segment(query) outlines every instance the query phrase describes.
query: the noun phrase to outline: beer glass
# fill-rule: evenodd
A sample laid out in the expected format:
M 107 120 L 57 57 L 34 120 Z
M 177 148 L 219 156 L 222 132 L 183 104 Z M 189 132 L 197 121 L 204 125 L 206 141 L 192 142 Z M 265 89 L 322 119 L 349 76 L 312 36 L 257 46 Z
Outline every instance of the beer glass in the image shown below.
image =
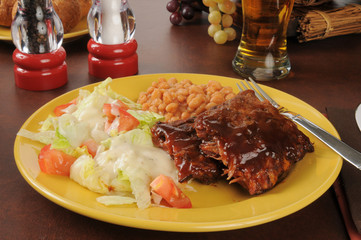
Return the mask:
M 287 30 L 288 24 L 293 7 L 294 0 L 242 0 L 243 26 L 241 40 L 235 57 L 232 63 L 233 69 L 243 77 L 251 77 L 257 80 L 264 81 L 279 79 L 286 77 L 289 73 L 291 67 L 287 52 Z

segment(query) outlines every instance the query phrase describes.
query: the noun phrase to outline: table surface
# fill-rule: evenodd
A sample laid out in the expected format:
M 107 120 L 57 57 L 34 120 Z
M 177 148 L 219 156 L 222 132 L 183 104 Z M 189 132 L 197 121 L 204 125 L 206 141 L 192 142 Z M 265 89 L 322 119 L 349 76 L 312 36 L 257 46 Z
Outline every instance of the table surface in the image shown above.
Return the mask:
M 281 219 L 257 226 L 243 229 L 222 232 L 204 233 L 183 233 L 154 231 L 130 228 L 111 224 L 92 219 L 67 210 L 46 199 L 30 187 L 17 170 L 13 154 L 13 146 L 16 134 L 23 123 L 33 112 L 50 100 L 68 91 L 100 80 L 88 74 L 86 45 L 89 38 L 85 35 L 83 38 L 64 44 L 67 56 L 69 82 L 64 86 L 51 91 L 35 92 L 17 88 L 14 81 L 12 54 L 14 47 L 11 43 L 0 42 L 0 115 L 1 127 L 0 198 L 1 205 L 0 216 L 0 235 L 2 239 L 107 239 L 116 238 L 139 239 L 182 239 L 186 238 L 195 239 L 278 239 L 349 239 L 339 208 L 334 190 L 331 188 L 318 199 L 303 209 Z M 139 44 L 137 52 L 139 56 L 139 74 L 164 73 L 193 73 L 212 74 L 236 78 L 240 78 L 232 69 L 231 63 L 238 46 L 237 40 L 223 45 L 216 45 L 207 34 L 207 13 L 200 14 L 193 20 L 181 26 L 172 26 L 169 21 L 169 14 L 165 8 L 166 1 L 137 0 L 130 3 L 136 16 L 137 26 L 135 37 Z M 299 98 L 313 106 L 324 114 L 326 106 L 354 110 L 361 101 L 361 34 L 355 34 L 299 44 L 296 39 L 290 38 L 288 42 L 288 51 L 292 66 L 291 74 L 284 80 L 265 82 L 264 84 L 286 92 Z

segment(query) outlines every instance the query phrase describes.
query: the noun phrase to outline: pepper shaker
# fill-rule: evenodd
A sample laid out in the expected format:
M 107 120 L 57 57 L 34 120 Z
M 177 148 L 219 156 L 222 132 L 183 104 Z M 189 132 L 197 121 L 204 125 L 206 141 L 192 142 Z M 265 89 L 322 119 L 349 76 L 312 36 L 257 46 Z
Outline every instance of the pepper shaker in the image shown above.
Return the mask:
M 11 31 L 13 42 L 17 49 L 13 53 L 15 81 L 17 86 L 24 89 L 38 91 L 54 89 L 63 85 L 67 82 L 67 66 L 65 61 L 66 53 L 62 46 L 63 38 L 63 27 L 60 19 L 54 10 L 51 0 L 18 0 L 18 7 L 17 12 L 11 26 Z
M 137 48 L 137 43 L 134 38 L 135 28 L 135 18 L 127 0 L 94 0 L 87 17 L 89 32 L 91 38 L 88 43 L 87 47 L 89 52 L 88 61 L 89 73 L 95 77 L 103 79 L 107 77 L 111 77 L 113 78 L 133 75 L 138 73 L 138 56 L 136 52 Z

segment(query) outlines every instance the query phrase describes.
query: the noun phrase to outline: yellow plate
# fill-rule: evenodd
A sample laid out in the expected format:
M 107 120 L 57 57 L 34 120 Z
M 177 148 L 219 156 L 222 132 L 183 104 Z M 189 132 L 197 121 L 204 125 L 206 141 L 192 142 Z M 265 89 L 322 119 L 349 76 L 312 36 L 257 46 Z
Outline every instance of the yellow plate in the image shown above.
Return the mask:
M 77 39 L 88 33 L 87 22 L 87 20 L 85 16 L 69 33 L 64 34 L 63 42 L 66 43 Z M 2 40 L 12 42 L 11 30 L 10 27 L 8 27 L 0 26 L 0 40 Z
M 68 209 L 83 215 L 103 221 L 126 226 L 147 229 L 184 232 L 208 232 L 243 228 L 257 225 L 281 218 L 303 208 L 318 198 L 332 185 L 339 173 L 342 165 L 342 159 L 314 137 L 306 133 L 314 144 L 316 152 L 307 154 L 303 160 L 298 162 L 287 178 L 271 190 L 261 195 L 252 197 L 246 194 L 235 184 L 230 185 L 224 182 L 209 186 L 192 183 L 192 185 L 197 191 L 186 192 L 193 204 L 193 209 L 176 209 L 160 207 L 153 207 L 143 210 L 138 209 L 133 205 L 110 207 L 106 207 L 98 203 L 96 199 L 99 195 L 84 188 L 66 177 L 48 175 L 40 173 L 37 161 L 37 155 L 42 145 L 21 137 L 16 137 L 14 148 L 15 160 L 19 170 L 27 182 L 37 191 L 50 200 Z M 160 77 L 168 78 L 175 77 L 179 80 L 188 79 L 198 84 L 203 84 L 215 79 L 225 85 L 232 86 L 237 91 L 236 85 L 237 79 L 210 75 L 192 74 L 172 74 L 156 74 L 127 77 L 114 80 L 111 85 L 114 90 L 134 100 L 138 97 L 139 92 L 144 91 L 156 80 Z M 292 110 L 301 114 L 339 138 L 335 129 L 327 119 L 318 111 L 304 102 L 292 96 L 278 90 L 264 86 L 264 88 L 276 101 Z M 33 131 L 39 128 L 38 122 L 46 118 L 52 111 L 55 106 L 68 102 L 77 96 L 79 90 L 73 90 L 49 102 L 39 109 L 23 124 L 22 128 Z M 96 84 L 83 87 L 91 91 Z

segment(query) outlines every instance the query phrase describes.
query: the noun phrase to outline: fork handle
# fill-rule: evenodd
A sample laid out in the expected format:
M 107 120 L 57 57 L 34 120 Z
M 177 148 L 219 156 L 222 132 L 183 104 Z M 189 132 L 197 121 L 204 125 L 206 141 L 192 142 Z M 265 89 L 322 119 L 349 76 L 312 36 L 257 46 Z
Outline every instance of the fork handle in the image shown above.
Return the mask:
M 361 153 L 352 148 L 323 129 L 302 116 L 294 114 L 290 112 L 281 113 L 286 116 L 296 123 L 297 123 L 303 127 L 311 133 L 328 146 L 337 153 L 344 159 L 360 170 L 361 170 Z

